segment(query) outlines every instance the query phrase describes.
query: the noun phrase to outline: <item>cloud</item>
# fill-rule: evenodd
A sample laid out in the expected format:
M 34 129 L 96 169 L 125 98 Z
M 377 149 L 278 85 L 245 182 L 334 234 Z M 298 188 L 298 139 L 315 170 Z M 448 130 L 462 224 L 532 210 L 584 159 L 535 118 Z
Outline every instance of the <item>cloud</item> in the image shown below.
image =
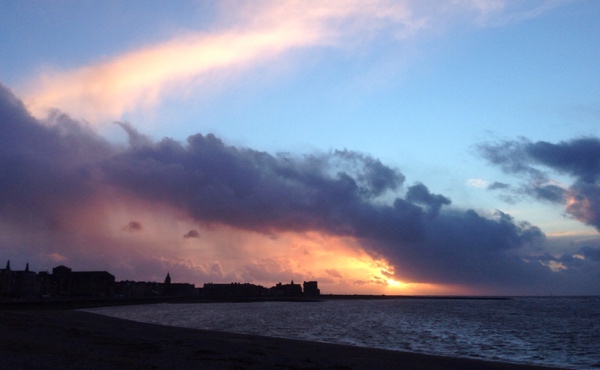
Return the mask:
M 63 262 L 68 260 L 68 258 L 64 256 L 57 253 L 51 253 L 51 254 L 44 256 L 46 258 L 50 260 L 54 261 L 58 263 Z
M 510 187 L 511 186 L 505 183 L 499 182 L 495 181 L 497 182 L 494 182 L 488 186 L 487 187 L 488 190 L 500 190 L 509 189 Z
M 179 266 L 188 273 L 204 278 L 303 279 L 292 257 L 279 256 L 276 250 L 254 245 L 238 245 L 234 239 L 207 244 L 204 237 L 193 245 L 183 242 L 181 236 L 192 227 L 223 229 L 261 235 L 275 246 L 278 236 L 318 234 L 334 238 L 385 263 L 374 269 L 378 274 L 369 281 L 384 283 L 389 279 L 410 283 L 444 284 L 471 287 L 472 291 L 530 294 L 546 290 L 551 283 L 557 291 L 573 293 L 572 284 L 583 283 L 577 291 L 596 292 L 598 275 L 591 272 L 598 264 L 593 251 L 581 250 L 588 258 L 577 262 L 577 266 L 560 261 L 566 268 L 554 271 L 546 256 L 540 254 L 545 237 L 539 228 L 500 212 L 493 215 L 482 215 L 474 211 L 450 207 L 450 198 L 433 193 L 423 183 L 405 187 L 405 177 L 400 171 L 366 154 L 346 150 L 306 154 L 272 154 L 253 149 L 228 145 L 212 134 L 190 136 L 184 144 L 168 138 L 159 141 L 139 140 L 143 135 L 122 123 L 131 139 L 128 146 L 114 146 L 95 135 L 86 126 L 58 113 L 54 125 L 46 125 L 29 115 L 19 100 L 7 88 L 0 88 L 0 187 L 0 224 L 4 237 L 0 241 L 4 251 L 34 255 L 59 253 L 74 261 L 113 266 L 128 273 L 164 277 L 160 267 Z M 532 171 L 531 158 L 543 158 L 564 171 L 575 174 L 582 185 L 595 186 L 594 168 L 583 159 L 568 156 L 564 160 L 553 150 L 578 153 L 578 140 L 540 151 L 532 150 L 523 142 L 503 146 L 502 157 L 492 156 L 501 165 L 500 157 L 510 161 L 510 167 L 539 180 L 546 176 L 542 170 Z M 314 249 L 304 243 L 295 246 L 294 258 L 320 258 L 317 253 L 327 248 Z M 191 253 L 218 256 L 202 263 L 186 262 L 177 256 Z M 237 264 L 241 272 L 234 275 L 227 263 L 239 258 L 242 249 L 245 256 L 255 256 Z M 578 209 L 579 216 L 593 221 L 595 204 Z M 34 230 L 39 246 L 32 243 L 21 230 Z M 130 231 L 145 229 L 133 237 L 120 232 L 124 222 Z M 578 185 L 577 189 L 587 201 L 594 191 Z M 173 239 L 166 239 L 163 230 L 175 230 Z M 333 265 L 324 268 L 332 271 L 341 269 Z M 593 142 L 585 141 L 588 150 L 594 147 Z M 583 204 L 583 197 L 569 205 Z M 492 154 L 492 146 L 482 148 Z M 181 242 L 166 247 L 174 239 Z M 511 157 L 513 148 L 519 154 Z
M 517 141 L 507 141 L 496 143 L 488 143 L 480 145 L 479 149 L 483 156 L 491 163 L 501 168 L 504 172 L 521 177 L 526 182 L 519 191 L 534 198 L 564 205 L 566 212 L 578 220 L 583 222 L 600 230 L 600 167 L 597 162 L 600 157 L 600 139 L 593 137 L 587 137 L 556 143 L 557 144 L 542 141 L 534 142 L 524 139 Z M 567 176 L 573 179 L 573 183 L 567 187 L 552 179 L 553 175 Z
M 420 183 L 419 184 L 409 187 L 406 196 L 406 200 L 413 203 L 427 206 L 429 214 L 433 217 L 437 216 L 442 206 L 447 205 L 451 203 L 450 199 L 442 195 L 431 194 L 426 186 Z
M 56 114 L 53 118 L 61 123 L 50 127 L 44 127 L 26 111 L 19 100 L 7 89 L 0 85 L 0 115 L 2 130 L 0 137 L 0 189 L 0 209 L 10 215 L 12 220 L 38 227 L 60 230 L 66 226 L 68 215 L 75 210 L 91 206 L 95 199 L 96 192 L 94 164 L 111 154 L 112 150 L 109 144 L 104 141 L 83 125 L 71 120 L 67 116 Z
M 134 221 L 130 221 L 128 224 L 122 227 L 122 230 L 130 233 L 134 233 L 141 232 L 143 229 L 142 225 L 140 222 Z
M 186 233 L 183 237 L 187 239 L 188 238 L 199 238 L 199 232 L 196 230 L 190 230 L 190 231 Z
M 597 247 L 585 246 L 580 248 L 578 252 L 586 259 L 589 259 L 595 261 L 600 262 L 600 247 Z
M 254 261 L 246 265 L 242 274 L 242 277 L 249 281 L 267 281 L 270 279 L 274 280 L 278 282 L 293 280 L 297 282 L 302 281 L 304 277 L 294 271 L 293 262 L 288 258 L 280 257 L 278 258 L 272 257 L 262 258 Z
M 221 7 L 219 16 L 208 31 L 181 30 L 170 39 L 150 44 L 69 70 L 47 69 L 24 86 L 23 91 L 28 108 L 38 116 L 43 117 L 49 108 L 57 108 L 76 117 L 81 117 L 94 122 L 103 119 L 119 119 L 127 112 L 154 108 L 167 97 L 181 97 L 200 92 L 215 91 L 215 74 L 220 85 L 229 77 L 268 63 L 276 63 L 294 51 L 327 47 L 351 48 L 367 44 L 379 35 L 396 42 L 428 32 L 439 32 L 438 28 L 456 23 L 475 22 L 482 25 L 499 20 L 525 14 L 536 15 L 548 8 L 547 4 L 507 6 L 507 2 L 455 1 L 443 7 L 436 1 L 389 0 L 329 2 L 288 0 L 284 1 L 225 2 Z
M 482 179 L 473 178 L 467 180 L 467 184 L 472 187 L 479 188 L 485 188 L 488 186 L 488 182 Z

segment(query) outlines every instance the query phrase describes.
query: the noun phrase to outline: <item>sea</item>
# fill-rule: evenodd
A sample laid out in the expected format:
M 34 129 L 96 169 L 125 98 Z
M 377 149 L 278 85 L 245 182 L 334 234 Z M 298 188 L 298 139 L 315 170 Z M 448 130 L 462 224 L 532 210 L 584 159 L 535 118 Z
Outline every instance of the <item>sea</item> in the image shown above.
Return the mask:
M 310 302 L 292 302 L 274 301 L 231 303 L 168 303 L 145 305 L 93 308 L 86 311 L 132 320 L 172 326 L 333 343 L 410 352 L 574 369 L 600 369 L 600 297 L 517 297 L 505 299 L 406 298 L 394 299 L 335 299 Z

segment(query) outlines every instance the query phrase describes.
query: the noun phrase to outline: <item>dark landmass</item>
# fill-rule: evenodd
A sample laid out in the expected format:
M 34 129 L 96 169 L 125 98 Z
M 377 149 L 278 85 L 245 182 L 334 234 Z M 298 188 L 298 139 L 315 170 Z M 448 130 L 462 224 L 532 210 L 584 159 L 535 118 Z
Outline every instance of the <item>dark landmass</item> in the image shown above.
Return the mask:
M 181 297 L 167 297 L 163 296 L 138 298 L 64 299 L 15 300 L 0 300 L 0 310 L 61 309 L 77 309 L 110 306 L 132 305 L 162 303 L 188 303 L 243 302 L 283 301 L 288 302 L 315 302 L 327 300 L 378 300 L 411 299 L 436 300 L 444 299 L 457 300 L 506 300 L 512 298 L 506 297 L 468 296 L 417 296 L 383 295 L 362 295 L 352 294 L 348 295 L 336 294 L 329 294 L 313 297 L 300 296 L 296 297 L 228 297 L 210 298 L 193 296 Z
M 0 310 L 0 368 L 5 369 L 233 369 L 440 369 L 542 369 L 542 367 L 435 356 L 341 345 L 181 328 L 135 322 L 81 311 L 52 309 L 32 310 Z

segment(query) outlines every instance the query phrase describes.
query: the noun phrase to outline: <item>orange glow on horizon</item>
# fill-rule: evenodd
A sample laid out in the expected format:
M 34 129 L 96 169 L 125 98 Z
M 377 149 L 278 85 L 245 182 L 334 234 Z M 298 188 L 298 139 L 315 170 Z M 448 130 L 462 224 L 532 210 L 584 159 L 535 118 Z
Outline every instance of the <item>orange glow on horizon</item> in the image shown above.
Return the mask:
M 367 253 L 356 239 L 315 232 L 281 232 L 268 234 L 241 230 L 221 225 L 203 225 L 191 220 L 179 210 L 163 205 L 150 204 L 125 197 L 111 196 L 111 202 L 98 202 L 93 212 L 82 213 L 75 228 L 91 238 L 79 242 L 82 250 L 60 245 L 50 252 L 66 257 L 64 264 L 70 264 L 78 254 L 94 255 L 100 267 L 113 272 L 118 280 L 151 280 L 164 278 L 164 274 L 169 271 L 175 282 L 189 282 L 201 287 L 206 282 L 245 282 L 268 286 L 272 286 L 280 282 L 317 280 L 323 294 L 427 295 L 446 294 L 464 294 L 464 289 L 436 284 L 411 281 L 402 278 L 402 274 L 387 260 Z M 89 248 L 97 240 L 101 247 Z M 129 227 L 132 223 L 140 227 L 133 228 Z

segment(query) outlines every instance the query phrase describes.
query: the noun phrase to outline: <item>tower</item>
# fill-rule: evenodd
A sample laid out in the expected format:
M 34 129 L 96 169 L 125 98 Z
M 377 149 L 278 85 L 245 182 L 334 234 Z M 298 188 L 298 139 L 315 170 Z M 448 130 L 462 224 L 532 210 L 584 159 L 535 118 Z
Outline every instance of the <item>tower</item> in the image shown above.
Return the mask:
M 169 273 L 167 273 L 167 275 L 164 281 L 163 288 L 163 295 L 167 296 L 171 295 L 171 278 Z

